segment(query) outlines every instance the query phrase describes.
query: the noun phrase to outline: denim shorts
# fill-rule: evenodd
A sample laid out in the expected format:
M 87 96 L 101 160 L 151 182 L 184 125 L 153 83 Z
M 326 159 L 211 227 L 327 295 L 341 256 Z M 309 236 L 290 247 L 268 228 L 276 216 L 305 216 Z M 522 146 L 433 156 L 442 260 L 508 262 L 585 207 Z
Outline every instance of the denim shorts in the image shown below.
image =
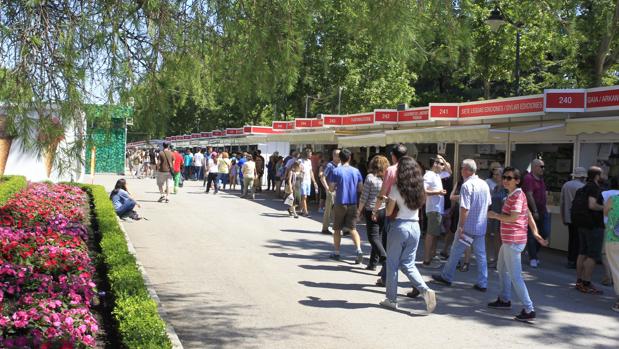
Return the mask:
M 302 182 L 301 187 L 301 195 L 303 196 L 307 196 L 311 195 L 311 182 Z

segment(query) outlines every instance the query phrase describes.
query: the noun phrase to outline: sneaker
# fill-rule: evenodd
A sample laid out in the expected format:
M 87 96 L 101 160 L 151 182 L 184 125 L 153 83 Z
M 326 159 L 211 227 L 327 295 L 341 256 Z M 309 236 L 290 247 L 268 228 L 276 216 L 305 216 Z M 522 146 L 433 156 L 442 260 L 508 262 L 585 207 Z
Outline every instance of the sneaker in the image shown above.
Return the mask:
M 332 235 L 332 232 L 331 231 L 327 229 L 328 230 L 323 230 L 322 229 L 321 234 L 326 235 Z
M 496 301 L 492 302 L 487 304 L 488 307 L 496 309 L 511 309 L 511 301 L 507 301 L 505 302 L 500 299 L 500 297 L 498 297 Z
M 378 278 L 376 282 L 375 281 L 375 285 L 381 287 L 385 287 L 386 285 L 382 278 Z
M 376 271 L 377 268 L 376 265 L 374 265 L 368 264 L 365 269 L 368 270 L 372 271 Z
M 423 295 L 424 302 L 426 303 L 426 309 L 428 314 L 433 312 L 435 310 L 436 306 L 436 295 L 434 290 L 428 289 Z
M 297 219 L 299 218 L 298 214 L 294 213 L 294 218 Z
M 443 278 L 442 275 L 438 274 L 434 274 L 431 276 L 434 282 L 437 283 L 447 286 L 451 286 L 451 282 Z
M 334 259 L 332 260 L 340 261 L 341 259 L 341 258 L 339 253 L 332 253 L 329 258 Z
M 449 254 L 448 254 L 444 252 L 440 252 L 439 257 L 441 259 L 445 261 L 449 259 Z
M 397 302 L 392 302 L 392 301 L 388 299 L 385 299 L 379 303 L 383 307 L 395 310 L 399 309 L 398 308 Z
M 357 255 L 355 260 L 355 264 L 360 264 L 363 260 L 363 253 L 359 251 L 358 253 L 357 251 Z
M 539 260 L 537 259 L 531 259 L 530 262 L 530 266 L 533 268 L 538 268 L 539 264 Z
M 417 288 L 413 287 L 411 292 L 406 293 L 406 296 L 410 298 L 416 298 L 420 295 L 420 291 Z
M 473 287 L 473 289 L 474 289 L 481 292 L 486 292 L 487 290 L 487 288 L 486 287 L 482 287 L 477 284 L 476 283 Z
M 523 322 L 532 322 L 535 320 L 536 316 L 535 311 L 532 311 L 528 313 L 524 310 L 526 309 L 522 309 L 521 313 L 515 316 L 515 320 Z

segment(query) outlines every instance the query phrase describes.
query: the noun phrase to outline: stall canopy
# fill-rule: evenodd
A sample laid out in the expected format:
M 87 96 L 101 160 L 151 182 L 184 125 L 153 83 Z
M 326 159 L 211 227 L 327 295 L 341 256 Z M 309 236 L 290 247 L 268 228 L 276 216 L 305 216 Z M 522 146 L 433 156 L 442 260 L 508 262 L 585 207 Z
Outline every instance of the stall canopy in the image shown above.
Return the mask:
M 467 142 L 474 141 L 483 142 L 488 139 L 490 125 L 476 125 L 478 126 L 442 127 L 437 127 L 401 130 L 385 131 L 386 139 L 386 144 L 403 143 L 411 143 L 460 142 Z
M 380 133 L 370 134 L 354 136 L 338 136 L 338 144 L 340 148 L 349 147 L 357 147 L 380 146 L 386 146 L 386 137 L 385 133 Z
M 266 143 L 267 139 L 267 135 L 251 135 L 253 136 L 249 136 L 242 138 L 240 138 L 237 143 L 239 145 L 252 145 Z
M 566 123 L 566 135 L 590 134 L 595 133 L 619 133 L 619 117 L 599 117 L 597 118 L 590 118 L 568 119 Z
M 294 132 L 278 134 L 267 135 L 266 137 L 267 141 L 272 142 L 288 142 L 292 144 L 335 144 L 336 140 L 335 131 L 331 130 L 326 131 L 312 132 Z

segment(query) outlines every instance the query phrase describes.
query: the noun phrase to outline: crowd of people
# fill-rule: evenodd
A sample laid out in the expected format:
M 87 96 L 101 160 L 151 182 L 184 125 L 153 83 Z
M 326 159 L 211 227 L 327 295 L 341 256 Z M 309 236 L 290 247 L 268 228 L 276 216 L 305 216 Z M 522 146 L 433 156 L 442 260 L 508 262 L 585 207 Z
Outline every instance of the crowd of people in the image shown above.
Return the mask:
M 334 235 L 332 259 L 341 261 L 340 248 L 343 235 L 349 234 L 356 250 L 354 262 L 359 265 L 364 259 L 360 235 L 356 228 L 359 218 L 364 220 L 371 249 L 366 269 L 379 271 L 377 285 L 386 287 L 386 298 L 380 305 L 397 309 L 397 274 L 400 269 L 413 284 L 408 297 L 422 296 L 429 314 L 436 308 L 436 294 L 423 279 L 415 262 L 420 240 L 425 232 L 422 268 L 437 269 L 436 263 L 441 261 L 440 272 L 431 275 L 431 284 L 451 286 L 457 271 L 466 272 L 474 254 L 477 268 L 477 277 L 472 289 L 486 293 L 488 286 L 488 268 L 496 268 L 499 276 L 498 298 L 487 306 L 498 309 L 511 309 L 511 287 L 524 307 L 515 319 L 530 322 L 536 318 L 535 309 L 522 276 L 522 255 L 527 254 L 529 267 L 537 268 L 541 265 L 539 249 L 548 245 L 550 215 L 547 209 L 543 159 L 533 159 L 527 172 L 493 163 L 490 167 L 490 177 L 482 180 L 477 174 L 477 165 L 474 159 L 464 159 L 456 171 L 442 154 L 436 154 L 427 168 L 408 155 L 404 144 L 393 146 L 388 157 L 376 153 L 361 169 L 354 166 L 351 152 L 347 149 L 334 149 L 329 159 L 326 153 L 313 156 L 311 149 L 292 151 L 286 158 L 275 152 L 266 160 L 259 151 L 231 153 L 206 149 L 177 149 L 165 142 L 161 152 L 142 151 L 132 163 L 132 174 L 156 177 L 161 202 L 169 202 L 169 179 L 174 178 L 173 194 L 177 192 L 183 181 L 202 181 L 206 193 L 222 190 L 236 190 L 236 184 L 240 184 L 241 197 L 254 199 L 256 193 L 262 191 L 263 175 L 267 176 L 266 189 L 281 199 L 291 217 L 310 217 L 309 198 L 313 197 L 320 203 L 318 212 L 322 214 L 322 234 Z M 613 284 L 619 297 L 619 190 L 617 178 L 606 179 L 600 167 L 592 166 L 588 170 L 577 166 L 572 173 L 573 180 L 565 183 L 561 193 L 561 216 L 569 231 L 568 267 L 576 269 L 576 290 L 589 294 L 602 294 L 591 281 L 595 265 L 603 264 L 606 272 L 605 285 Z M 115 204 L 120 215 L 127 215 L 128 204 Z M 611 308 L 619 312 L 619 299 Z M 444 246 L 438 253 L 439 239 Z M 124 194 L 117 190 L 117 198 Z

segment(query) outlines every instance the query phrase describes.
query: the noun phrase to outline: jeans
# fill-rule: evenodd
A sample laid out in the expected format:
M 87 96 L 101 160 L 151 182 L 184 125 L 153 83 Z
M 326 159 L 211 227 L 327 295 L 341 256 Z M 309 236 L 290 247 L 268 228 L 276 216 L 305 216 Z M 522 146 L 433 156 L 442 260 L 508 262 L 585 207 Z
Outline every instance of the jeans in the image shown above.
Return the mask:
M 209 172 L 207 178 L 206 192 L 207 194 L 210 190 L 211 184 L 215 185 L 215 192 L 217 192 L 216 180 L 218 175 L 218 173 L 215 173 Z
M 528 229 L 527 238 L 527 249 L 529 257 L 529 260 L 534 259 L 538 259 L 538 253 L 541 247 L 541 246 L 534 237 L 530 229 Z M 550 215 L 551 214 L 547 213 L 543 216 L 539 218 L 541 219 L 535 221 L 540 235 L 545 239 L 547 239 L 549 232 L 547 228 L 547 225 L 550 219 Z
M 230 173 L 219 173 L 217 176 L 217 184 L 215 190 L 217 193 L 219 189 L 225 189 L 225 185 L 228 184 L 229 174 Z
M 476 258 L 477 269 L 478 273 L 477 285 L 484 288 L 487 287 L 488 274 L 485 244 L 485 235 L 481 235 L 479 236 L 471 236 L 473 239 L 472 247 Z M 442 270 L 441 275 L 444 279 L 450 282 L 452 281 L 455 273 L 457 264 L 467 247 L 466 245 L 461 242 L 457 233 L 453 242 L 449 258 Z
M 534 310 L 533 304 L 531 300 L 526 286 L 522 276 L 521 254 L 525 247 L 525 244 L 502 244 L 498 254 L 497 269 L 499 276 L 499 297 L 503 302 L 511 301 L 511 287 L 513 286 L 516 294 L 523 304 L 526 311 L 530 312 Z
M 122 218 L 123 217 L 127 215 L 133 210 L 136 205 L 135 201 L 131 199 L 127 199 L 116 211 L 117 215 Z
M 386 252 L 383 244 L 382 237 L 384 229 L 385 211 L 384 209 L 377 212 L 377 223 L 372 220 L 372 210 L 365 210 L 366 229 L 368 240 L 372 248 L 370 256 L 369 265 L 374 266 L 379 263 L 383 264 L 386 258 Z
M 203 167 L 201 166 L 194 166 L 194 180 L 201 180 L 202 178 L 202 173 Z
M 326 194 L 325 207 L 323 217 L 323 223 L 322 230 L 324 231 L 328 230 L 329 226 L 332 221 L 332 216 L 335 194 L 335 192 L 331 193 L 331 192 L 327 190 Z
M 420 229 L 418 221 L 396 219 L 391 225 L 387 242 L 387 258 L 386 263 L 387 267 L 386 276 L 386 297 L 394 303 L 397 298 L 398 269 L 400 269 L 408 278 L 415 288 L 424 293 L 429 289 L 418 270 L 415 263 L 417 249 L 420 237 Z

